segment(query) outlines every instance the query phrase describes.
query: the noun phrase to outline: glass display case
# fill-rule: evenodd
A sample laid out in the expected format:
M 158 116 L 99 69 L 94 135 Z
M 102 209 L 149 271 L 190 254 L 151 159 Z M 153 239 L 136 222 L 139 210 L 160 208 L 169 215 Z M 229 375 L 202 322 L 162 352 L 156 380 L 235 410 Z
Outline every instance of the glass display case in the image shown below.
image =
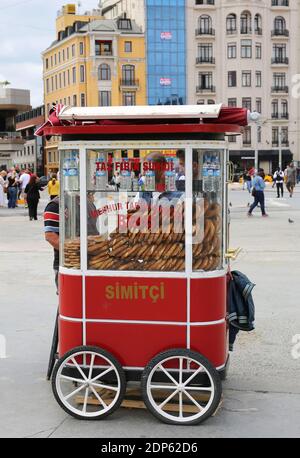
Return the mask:
M 224 265 L 223 231 L 224 167 L 226 153 L 224 149 L 210 148 L 182 148 L 178 149 L 156 148 L 142 149 L 90 148 L 85 150 L 86 224 L 86 265 L 88 270 L 119 271 L 131 271 L 184 272 L 187 268 L 187 244 L 191 244 L 193 271 L 212 271 L 222 269 Z M 62 246 L 61 264 L 64 268 L 80 269 L 80 232 L 79 163 L 79 150 L 61 150 L 62 182 Z M 186 220 L 186 201 L 192 202 L 192 220 Z M 191 168 L 189 187 L 187 181 L 186 166 Z M 192 241 L 187 241 L 186 229 L 192 233 Z M 188 187 L 191 195 L 185 194 Z

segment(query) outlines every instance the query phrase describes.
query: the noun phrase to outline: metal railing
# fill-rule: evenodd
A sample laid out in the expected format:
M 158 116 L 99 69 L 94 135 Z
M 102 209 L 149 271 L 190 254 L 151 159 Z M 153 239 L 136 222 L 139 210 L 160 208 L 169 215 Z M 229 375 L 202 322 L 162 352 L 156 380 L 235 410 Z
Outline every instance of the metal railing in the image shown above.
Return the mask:
M 196 36 L 205 35 L 213 35 L 214 37 L 215 33 L 215 29 L 211 28 L 199 28 L 195 30 L 195 34 Z
M 271 6 L 289 6 L 289 0 L 272 0 L 272 2 Z
M 205 56 L 207 57 L 201 56 L 203 57 L 197 57 L 196 60 L 196 64 L 200 64 L 204 63 L 215 64 L 215 58 L 211 56 Z
M 289 30 L 285 29 L 274 29 L 271 31 L 271 35 L 272 37 L 277 36 L 282 36 L 289 37 Z
M 131 87 L 138 87 L 139 85 L 139 80 L 135 79 L 121 79 L 120 82 L 120 86 Z
M 271 63 L 274 64 L 284 64 L 288 65 L 289 63 L 289 58 L 287 57 L 274 57 L 271 59 Z
M 216 87 L 212 85 L 208 85 L 210 86 L 196 86 L 196 91 L 197 93 L 210 92 L 214 92 L 216 91 Z
M 288 86 L 278 86 L 276 85 L 271 87 L 272 92 L 281 92 L 288 93 L 289 91 L 289 90 Z

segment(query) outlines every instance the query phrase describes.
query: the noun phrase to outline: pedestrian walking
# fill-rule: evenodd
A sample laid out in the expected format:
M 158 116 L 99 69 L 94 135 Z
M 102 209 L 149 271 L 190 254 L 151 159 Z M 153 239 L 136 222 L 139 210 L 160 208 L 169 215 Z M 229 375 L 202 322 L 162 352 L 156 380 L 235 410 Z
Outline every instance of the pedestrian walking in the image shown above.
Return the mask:
M 28 206 L 29 213 L 29 217 L 30 221 L 39 219 L 37 217 L 37 210 L 40 197 L 40 192 L 38 191 L 42 190 L 38 180 L 37 176 L 33 174 L 30 178 L 30 180 L 25 189 L 25 194 Z
M 282 199 L 283 198 L 284 192 L 284 185 L 283 187 L 284 181 L 284 172 L 280 169 L 282 168 L 278 167 L 273 176 L 274 183 L 276 184 L 277 190 L 277 198 L 280 198 L 280 193 L 281 195 Z
M 255 208 L 259 205 L 260 205 L 261 210 L 263 218 L 268 216 L 265 211 L 265 201 L 264 190 L 266 186 L 264 181 L 264 177 L 265 175 L 263 170 L 260 170 L 256 175 L 253 180 L 252 186 L 253 184 L 252 194 L 254 198 L 254 202 L 253 203 L 250 207 L 249 209 L 248 216 L 252 216 L 252 213 Z
M 28 184 L 30 180 L 31 175 L 29 173 L 28 169 L 27 169 L 20 171 L 20 175 L 18 180 L 20 191 L 20 195 L 17 196 L 20 197 L 24 199 L 25 201 L 25 209 L 27 205 L 26 200 L 24 195 L 25 193 L 25 189 Z
M 6 183 L 5 178 L 7 174 L 6 171 L 2 170 L 0 173 L 0 207 L 5 207 L 5 202 L 6 198 L 5 197 L 7 189 L 6 188 Z
M 18 188 L 18 183 L 17 176 L 15 171 L 11 171 L 10 175 L 8 178 L 7 190 L 8 200 L 8 208 L 12 208 L 12 209 L 16 207 L 17 194 Z
M 293 195 L 294 189 L 296 185 L 297 179 L 297 172 L 293 162 L 287 167 L 286 172 L 286 185 L 287 189 L 290 194 L 290 197 L 294 196 Z
M 53 173 L 51 178 L 48 183 L 48 191 L 50 198 L 50 200 L 52 200 L 56 197 L 59 196 L 59 191 L 60 187 L 59 182 L 57 179 L 57 175 L 54 173 Z

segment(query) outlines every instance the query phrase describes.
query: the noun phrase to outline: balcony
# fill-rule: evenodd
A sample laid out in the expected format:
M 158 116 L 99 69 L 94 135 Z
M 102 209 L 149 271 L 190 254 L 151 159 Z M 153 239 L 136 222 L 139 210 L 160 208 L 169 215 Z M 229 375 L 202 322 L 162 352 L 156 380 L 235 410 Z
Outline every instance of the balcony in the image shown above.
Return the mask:
M 272 113 L 271 118 L 274 119 L 279 119 L 279 113 Z
M 196 60 L 196 65 L 201 64 L 215 64 L 215 58 L 210 56 L 204 56 L 200 57 L 197 57 Z
M 289 37 L 289 30 L 285 29 L 273 29 L 271 32 L 271 37 L 282 37 L 280 38 L 285 37 Z
M 287 86 L 276 85 L 271 87 L 271 91 L 276 93 L 280 92 L 287 93 L 289 92 L 289 90 L 288 86 Z
M 262 35 L 262 28 L 257 27 L 254 31 L 255 34 L 258 35 Z
M 113 52 L 111 51 L 97 51 L 96 49 L 95 56 L 98 57 L 111 57 L 113 56 Z
M 288 7 L 289 5 L 289 0 L 272 0 L 272 2 L 271 6 L 274 7 Z
M 208 85 L 206 86 L 196 86 L 196 93 L 215 93 L 216 91 L 216 87 L 212 85 Z
M 139 87 L 139 80 L 135 79 L 120 79 L 120 86 L 123 90 L 123 88 L 138 89 Z
M 274 65 L 272 64 L 277 64 L 288 65 L 289 63 L 289 58 L 287 57 L 273 57 L 271 60 L 271 64 Z
M 198 36 L 206 35 L 215 36 L 215 29 L 211 28 L 200 28 L 195 30 L 195 35 Z

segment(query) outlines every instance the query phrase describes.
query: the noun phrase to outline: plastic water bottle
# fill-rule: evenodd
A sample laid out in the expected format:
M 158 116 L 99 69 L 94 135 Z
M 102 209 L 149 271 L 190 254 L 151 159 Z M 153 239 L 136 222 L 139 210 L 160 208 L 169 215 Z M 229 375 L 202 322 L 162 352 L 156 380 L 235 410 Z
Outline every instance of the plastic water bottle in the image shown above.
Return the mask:
M 221 184 L 220 181 L 221 170 L 220 169 L 220 160 L 218 155 L 216 154 L 214 157 L 214 190 L 215 192 L 219 192 Z
M 209 167 L 208 156 L 205 155 L 203 159 L 202 175 L 203 179 L 203 190 L 204 192 L 208 192 L 210 191 L 209 174 Z
M 167 158 L 167 169 L 165 173 L 165 177 L 166 191 L 170 191 L 171 192 L 176 191 L 176 173 L 174 167 L 174 163 L 172 158 Z
M 75 191 L 79 189 L 79 175 L 78 164 L 79 160 L 77 151 L 72 151 L 69 157 L 65 157 L 64 163 L 63 166 L 63 171 L 65 190 L 68 191 Z
M 155 172 L 156 171 L 148 169 L 150 170 L 147 170 L 145 178 L 145 191 L 155 191 L 156 185 Z M 149 161 L 149 168 L 151 167 L 151 163 Z
M 103 154 L 101 154 L 97 157 L 96 162 L 96 171 L 95 175 L 96 183 L 96 190 L 101 191 L 102 191 L 106 190 L 107 180 L 107 174 L 106 170 L 105 159 Z
M 121 171 L 120 180 L 120 189 L 123 190 L 131 191 L 132 189 L 132 183 L 128 157 L 123 160 Z

